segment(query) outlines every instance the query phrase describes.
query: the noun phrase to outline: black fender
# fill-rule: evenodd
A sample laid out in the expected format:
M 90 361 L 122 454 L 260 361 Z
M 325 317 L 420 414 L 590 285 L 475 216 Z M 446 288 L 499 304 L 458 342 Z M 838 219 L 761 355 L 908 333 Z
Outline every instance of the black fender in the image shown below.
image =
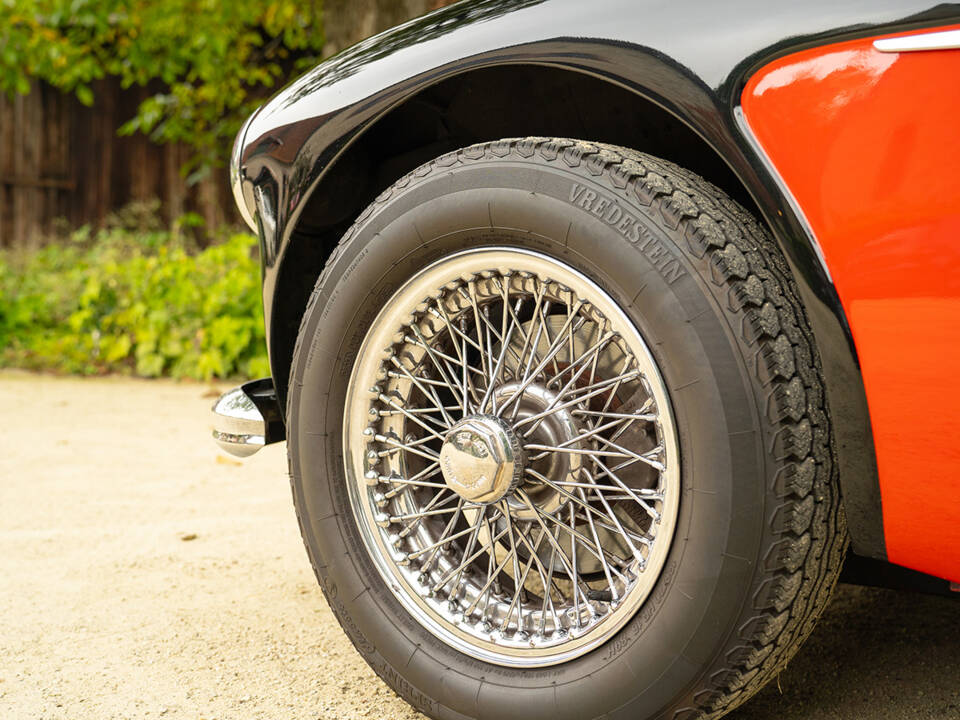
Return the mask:
M 280 323 L 275 311 L 286 292 L 282 263 L 296 242 L 312 242 L 296 234 L 299 217 L 313 194 L 327 191 L 323 184 L 357 140 L 387 114 L 434 85 L 482 68 L 520 66 L 556 67 L 616 85 L 660 107 L 695 133 L 727 165 L 766 222 L 794 272 L 819 347 L 832 419 L 839 480 L 854 550 L 862 555 L 885 560 L 882 512 L 870 420 L 856 352 L 843 309 L 813 237 L 790 200 L 790 195 L 755 144 L 739 112 L 739 96 L 751 73 L 776 56 L 822 42 L 929 25 L 956 13 L 956 8 L 906 0 L 859 0 L 841 3 L 813 0 L 803 3 L 756 0 L 735 5 L 708 0 L 692 3 L 657 4 L 630 0 L 468 0 L 397 27 L 346 50 L 290 84 L 252 117 L 239 139 L 241 191 L 249 207 L 256 206 L 263 263 L 263 293 L 270 357 L 280 400 L 284 402 L 291 349 L 289 319 Z

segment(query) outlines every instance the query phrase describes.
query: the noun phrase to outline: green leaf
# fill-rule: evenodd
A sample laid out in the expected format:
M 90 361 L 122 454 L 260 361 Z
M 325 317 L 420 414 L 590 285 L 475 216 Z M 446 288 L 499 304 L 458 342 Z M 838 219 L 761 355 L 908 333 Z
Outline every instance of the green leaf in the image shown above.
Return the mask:
M 101 344 L 101 355 L 104 362 L 108 364 L 113 364 L 122 359 L 126 358 L 129 354 L 132 345 L 132 341 L 128 335 L 124 335 L 117 337 L 106 338 Z
M 145 377 L 156 377 L 162 374 L 164 366 L 164 359 L 162 355 L 152 353 L 148 353 L 138 358 L 136 364 L 136 373 Z
M 81 103 L 87 106 L 92 106 L 94 102 L 94 95 L 92 90 L 87 85 L 78 85 L 75 90 L 76 96 Z

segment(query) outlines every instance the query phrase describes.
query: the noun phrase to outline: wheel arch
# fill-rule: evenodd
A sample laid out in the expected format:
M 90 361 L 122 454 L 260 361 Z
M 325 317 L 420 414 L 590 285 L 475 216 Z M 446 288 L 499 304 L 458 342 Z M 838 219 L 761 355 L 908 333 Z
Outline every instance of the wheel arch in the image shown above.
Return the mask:
M 287 231 L 289 239 L 284 248 L 272 303 L 270 348 L 272 365 L 280 399 L 285 398 L 290 362 L 300 321 L 315 281 L 343 233 L 378 194 L 408 172 L 443 153 L 477 143 L 524 136 L 565 137 L 617 145 L 654 154 L 700 174 L 726 192 L 758 217 L 764 216 L 749 187 L 731 167 L 727 158 L 684 118 L 639 92 L 597 75 L 543 64 L 500 64 L 466 71 L 423 89 L 394 106 L 369 125 L 328 165 L 309 191 Z

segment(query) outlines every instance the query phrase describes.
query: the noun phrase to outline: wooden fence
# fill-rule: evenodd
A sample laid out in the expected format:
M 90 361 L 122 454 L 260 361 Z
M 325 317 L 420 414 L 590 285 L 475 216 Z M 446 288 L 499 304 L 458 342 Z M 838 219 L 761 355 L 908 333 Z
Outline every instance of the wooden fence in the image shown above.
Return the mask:
M 106 79 L 94 84 L 95 102 L 91 108 L 80 104 L 75 98 L 39 82 L 29 94 L 8 98 L 0 95 L 0 247 L 27 248 L 37 247 L 59 218 L 73 228 L 86 223 L 97 225 L 112 211 L 136 201 L 160 200 L 163 219 L 170 223 L 186 211 L 198 212 L 211 227 L 237 219 L 231 202 L 225 170 L 215 171 L 206 179 L 189 188 L 180 171 L 190 150 L 175 144 L 157 145 L 141 134 L 125 137 L 117 136 L 117 128 L 135 115 L 138 103 L 148 95 L 148 88 L 121 89 L 118 80 Z

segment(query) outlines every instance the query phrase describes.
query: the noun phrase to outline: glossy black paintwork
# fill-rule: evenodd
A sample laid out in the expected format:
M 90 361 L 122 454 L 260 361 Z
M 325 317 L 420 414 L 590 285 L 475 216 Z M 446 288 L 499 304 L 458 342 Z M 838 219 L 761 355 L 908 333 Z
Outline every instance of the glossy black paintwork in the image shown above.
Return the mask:
M 960 17 L 958 6 L 907 0 L 804 1 L 736 0 L 685 2 L 647 2 L 637 0 L 468 0 L 401 26 L 352 47 L 291 84 L 256 114 L 248 128 L 242 152 L 245 195 L 257 198 L 264 263 L 264 298 L 268 340 L 275 296 L 285 291 L 277 286 L 278 272 L 305 201 L 346 148 L 383 114 L 436 82 L 477 68 L 508 64 L 547 65 L 584 73 L 616 83 L 662 106 L 697 132 L 724 159 L 755 200 L 793 268 L 821 351 L 835 433 L 843 495 L 855 548 L 864 555 L 885 558 L 880 501 L 869 416 L 855 352 L 841 304 L 802 224 L 790 207 L 775 176 L 753 148 L 734 117 L 740 93 L 750 73 L 778 55 L 810 45 L 851 37 L 942 24 Z

